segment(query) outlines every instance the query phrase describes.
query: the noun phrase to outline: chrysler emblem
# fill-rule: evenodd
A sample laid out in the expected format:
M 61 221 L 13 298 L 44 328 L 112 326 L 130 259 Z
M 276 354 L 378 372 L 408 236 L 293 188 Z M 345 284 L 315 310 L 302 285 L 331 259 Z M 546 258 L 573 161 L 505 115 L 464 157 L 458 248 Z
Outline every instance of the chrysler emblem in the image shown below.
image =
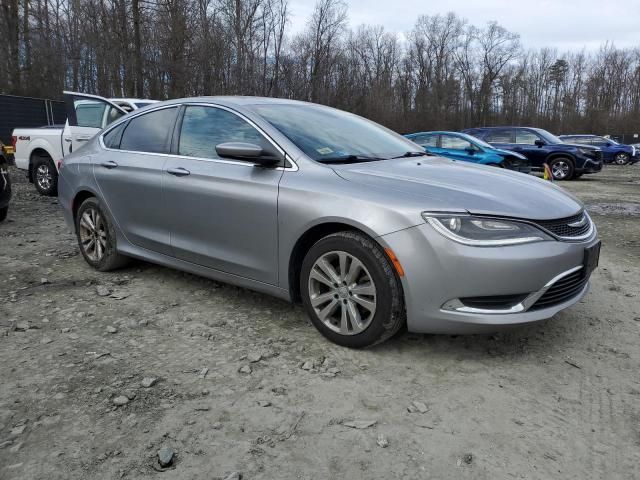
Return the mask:
M 584 214 L 581 219 L 575 222 L 569 223 L 568 226 L 571 227 L 576 228 L 583 227 L 587 222 L 586 216 Z

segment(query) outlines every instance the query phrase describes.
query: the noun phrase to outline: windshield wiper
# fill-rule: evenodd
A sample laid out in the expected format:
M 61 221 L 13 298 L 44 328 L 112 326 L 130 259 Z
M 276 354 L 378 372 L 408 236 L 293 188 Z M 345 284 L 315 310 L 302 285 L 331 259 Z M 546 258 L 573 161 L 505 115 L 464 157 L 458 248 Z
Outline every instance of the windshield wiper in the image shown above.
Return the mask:
M 423 156 L 430 156 L 430 154 L 429 153 L 425 151 L 421 152 L 412 151 L 408 151 L 401 155 L 395 157 L 391 157 L 391 159 L 403 158 L 407 158 Z
M 355 154 L 340 156 L 330 157 L 325 157 L 316 160 L 320 163 L 357 163 L 361 162 L 374 161 L 385 160 L 385 158 L 364 155 Z

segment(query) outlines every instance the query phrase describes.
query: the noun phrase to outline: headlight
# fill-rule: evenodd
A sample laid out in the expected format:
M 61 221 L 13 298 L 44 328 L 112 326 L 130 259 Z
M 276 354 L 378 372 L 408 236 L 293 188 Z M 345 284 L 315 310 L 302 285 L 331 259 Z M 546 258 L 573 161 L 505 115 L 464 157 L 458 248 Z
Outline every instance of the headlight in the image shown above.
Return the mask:
M 479 217 L 462 214 L 447 214 L 423 212 L 422 216 L 434 229 L 444 236 L 456 242 L 473 246 L 498 246 L 515 245 L 553 239 L 534 226 L 522 222 L 500 219 Z

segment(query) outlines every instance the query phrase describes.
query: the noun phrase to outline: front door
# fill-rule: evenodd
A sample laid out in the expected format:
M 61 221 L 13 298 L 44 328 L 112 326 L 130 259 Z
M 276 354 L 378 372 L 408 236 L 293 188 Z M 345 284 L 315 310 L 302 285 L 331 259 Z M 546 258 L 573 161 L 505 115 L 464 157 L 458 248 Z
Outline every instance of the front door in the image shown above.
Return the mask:
M 175 256 L 180 259 L 228 273 L 270 284 L 277 284 L 277 247 L 278 243 L 277 214 L 278 186 L 283 170 L 261 167 L 249 162 L 223 159 L 216 154 L 216 145 L 227 142 L 242 142 L 265 146 L 269 141 L 254 127 L 234 112 L 214 106 L 190 105 L 185 107 L 179 134 L 174 140 L 173 156 L 165 164 L 164 183 L 166 223 L 171 226 L 171 245 Z
M 65 91 L 64 93 L 67 115 L 67 121 L 64 128 L 62 138 L 62 150 L 64 156 L 78 149 L 109 124 L 127 113 L 124 109 L 101 97 L 73 92 L 69 92 Z

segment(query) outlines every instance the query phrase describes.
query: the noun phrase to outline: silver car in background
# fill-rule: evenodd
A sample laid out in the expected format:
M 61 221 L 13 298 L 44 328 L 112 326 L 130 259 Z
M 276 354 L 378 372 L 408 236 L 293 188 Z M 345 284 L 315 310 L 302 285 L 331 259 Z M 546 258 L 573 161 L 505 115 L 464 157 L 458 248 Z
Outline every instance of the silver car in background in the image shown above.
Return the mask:
M 120 118 L 82 148 L 63 160 L 58 191 L 66 222 L 75 230 L 83 257 L 93 267 L 103 272 L 123 265 L 128 257 L 135 257 L 259 291 L 302 304 L 319 332 L 344 347 L 364 347 L 387 339 L 406 324 L 409 331 L 429 333 L 468 333 L 494 331 L 500 326 L 544 320 L 577 302 L 587 292 L 590 273 L 597 264 L 600 245 L 595 227 L 580 202 L 554 184 L 524 174 L 435 157 L 427 157 L 419 146 L 383 127 L 358 116 L 324 106 L 288 100 L 248 97 L 201 97 L 158 103 Z

